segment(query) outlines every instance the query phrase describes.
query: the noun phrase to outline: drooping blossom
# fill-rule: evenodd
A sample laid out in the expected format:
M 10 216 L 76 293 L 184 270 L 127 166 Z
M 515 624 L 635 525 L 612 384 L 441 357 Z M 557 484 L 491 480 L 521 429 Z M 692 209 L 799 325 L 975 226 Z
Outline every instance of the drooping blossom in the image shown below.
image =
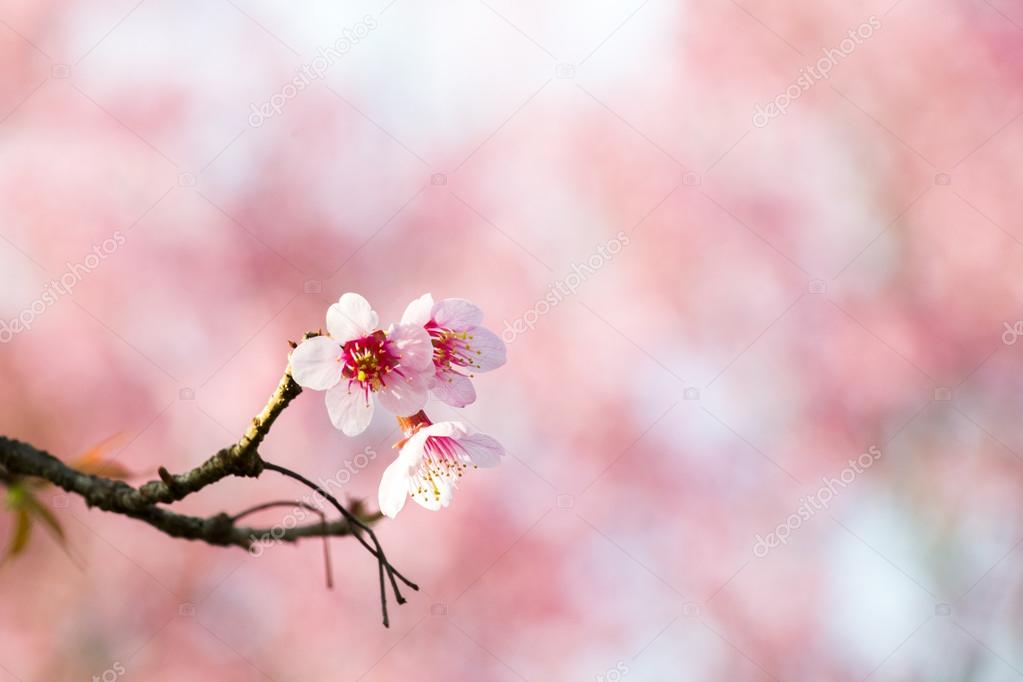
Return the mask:
M 424 406 L 428 396 L 428 385 L 431 380 L 433 349 L 428 333 L 420 325 L 402 324 L 385 330 L 379 329 L 379 318 L 366 299 L 356 293 L 346 293 L 328 309 L 326 320 L 328 335 L 306 339 L 291 354 L 291 371 L 295 381 L 304 388 L 326 391 L 325 401 L 331 422 L 347 436 L 359 435 L 369 426 L 374 410 L 373 394 L 383 408 L 397 415 L 413 414 Z
M 449 298 L 435 302 L 431 294 L 427 293 L 410 303 L 403 314 L 402 323 L 415 325 L 425 329 L 429 334 L 433 347 L 434 376 L 430 386 L 435 397 L 453 407 L 463 407 L 476 401 L 476 393 L 471 380 L 472 372 L 486 372 L 500 367 L 506 360 L 506 347 L 500 337 L 482 326 L 483 312 L 475 305 L 464 299 Z
M 399 456 L 385 470 L 379 487 L 378 502 L 382 514 L 393 518 L 404 507 L 408 496 L 426 509 L 437 510 L 449 506 L 458 481 L 468 470 L 479 467 L 486 468 L 497 466 L 504 453 L 503 447 L 491 437 L 476 432 L 461 422 L 451 421 L 432 423 L 421 410 L 417 415 L 397 420 L 405 430 L 406 438 L 400 445 Z

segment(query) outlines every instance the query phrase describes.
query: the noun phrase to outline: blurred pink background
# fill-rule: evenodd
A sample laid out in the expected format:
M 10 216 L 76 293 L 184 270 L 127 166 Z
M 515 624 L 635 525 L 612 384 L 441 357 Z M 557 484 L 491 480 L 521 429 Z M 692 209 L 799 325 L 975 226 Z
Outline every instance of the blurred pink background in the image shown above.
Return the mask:
M 70 458 L 111 435 L 124 434 L 112 455 L 146 479 L 161 465 L 182 471 L 238 437 L 274 387 L 286 363 L 287 341 L 322 325 L 326 307 L 344 291 L 362 292 L 390 322 L 420 293 L 471 298 L 510 342 L 508 366 L 477 379 L 479 400 L 460 416 L 509 448 L 501 468 L 472 473 L 442 514 L 412 506 L 377 527 L 392 561 L 423 588 L 381 628 L 374 561 L 351 538 L 333 541 L 337 588 L 325 591 L 319 543 L 270 548 L 261 556 L 170 539 L 140 524 L 46 493 L 85 566 L 78 568 L 41 532 L 23 558 L 0 569 L 0 680 L 816 680 L 1011 680 L 1023 677 L 1023 466 L 1018 418 L 1023 300 L 1019 159 L 1023 150 L 1023 8 L 1009 0 L 515 2 L 494 0 L 275 3 L 242 0 L 66 2 L 6 0 L 0 4 L 0 372 L 0 431 Z M 265 457 L 328 481 L 368 447 L 376 456 L 343 487 L 345 498 L 374 498 L 397 428 L 381 411 L 366 434 L 349 440 L 329 426 L 320 395 L 308 392 L 286 412 L 263 447 Z M 205 515 L 306 493 L 270 473 L 258 480 L 228 480 L 175 507 Z M 73 292 L 43 300 L 49 281 L 75 271 Z M 0 541 L 11 535 L 10 514 L 1 514 Z M 456 412 L 431 403 L 435 420 Z

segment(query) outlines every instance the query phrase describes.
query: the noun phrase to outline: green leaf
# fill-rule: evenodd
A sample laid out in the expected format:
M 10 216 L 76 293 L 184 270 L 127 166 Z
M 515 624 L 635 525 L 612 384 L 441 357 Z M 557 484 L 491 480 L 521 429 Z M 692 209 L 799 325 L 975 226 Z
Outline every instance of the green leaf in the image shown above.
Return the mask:
M 16 516 L 14 532 L 7 548 L 0 560 L 0 567 L 9 560 L 21 554 L 26 548 L 31 535 L 32 521 L 31 516 L 27 509 L 22 508 L 15 511 Z
M 50 509 L 45 505 L 41 503 L 32 495 L 26 496 L 26 509 L 42 520 L 55 536 L 61 546 L 65 547 L 67 539 L 62 526 L 59 521 Z
M 16 510 L 23 507 L 26 496 L 30 496 L 30 494 L 21 482 L 10 485 L 7 490 L 6 503 L 9 509 Z
M 27 488 L 21 485 L 16 485 L 8 488 L 7 504 L 16 516 L 14 532 L 10 543 L 4 554 L 0 559 L 0 565 L 24 552 L 30 539 L 32 524 L 37 520 L 41 521 L 51 533 L 58 544 L 73 562 L 77 563 L 69 548 L 66 535 L 60 522 L 51 510 L 37 499 Z

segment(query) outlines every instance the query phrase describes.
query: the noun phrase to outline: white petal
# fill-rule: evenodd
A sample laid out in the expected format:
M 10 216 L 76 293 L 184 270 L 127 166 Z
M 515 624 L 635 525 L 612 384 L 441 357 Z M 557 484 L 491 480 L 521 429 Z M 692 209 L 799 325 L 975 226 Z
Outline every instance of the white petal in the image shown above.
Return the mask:
M 433 357 L 433 347 L 429 335 L 423 327 L 414 325 L 402 324 L 389 330 L 388 339 L 393 349 L 397 351 L 400 356 L 400 363 L 402 368 L 409 368 L 417 372 L 432 371 Z
M 436 511 L 449 506 L 453 496 L 453 492 L 454 488 L 452 484 L 440 478 L 435 478 L 434 483 L 437 488 L 436 492 L 430 487 L 420 494 L 410 490 L 410 495 L 415 502 L 426 509 Z M 423 485 L 429 486 L 428 482 Z
M 453 421 L 443 421 L 434 423 L 421 429 L 417 432 L 417 436 L 421 434 L 425 437 L 459 438 L 469 433 L 468 427 L 461 422 Z
M 427 293 L 413 301 L 408 305 L 401 319 L 401 324 L 409 324 L 421 327 L 425 326 L 431 319 L 431 316 L 434 305 L 434 299 L 430 293 Z
M 448 507 L 452 501 L 455 488 L 455 483 L 442 479 L 437 481 L 438 488 L 440 492 L 440 503 L 442 507 Z
M 441 501 L 436 498 L 432 492 L 417 494 L 411 495 L 412 499 L 422 507 L 431 511 L 437 511 L 441 509 L 442 505 Z
M 357 384 L 350 386 L 345 382 L 339 384 L 327 391 L 326 396 L 326 405 L 332 424 L 348 436 L 356 436 L 362 433 L 367 428 L 371 421 L 374 409 L 372 399 L 367 400 L 366 396 Z
M 453 407 L 464 407 L 474 402 L 477 396 L 471 380 L 467 377 L 454 371 L 444 370 L 437 370 L 436 379 L 432 385 L 431 390 L 436 398 Z
M 399 458 L 409 466 L 418 466 L 424 455 L 426 438 L 430 435 L 426 430 L 432 427 L 427 427 L 419 430 L 408 439 L 399 451 Z
M 468 332 L 471 338 L 467 340 L 470 355 L 476 371 L 484 372 L 495 369 L 505 364 L 506 360 L 506 348 L 504 342 L 497 335 L 485 328 L 478 327 Z
M 496 440 L 489 436 L 477 433 L 465 436 L 459 440 L 459 444 L 463 447 L 473 464 L 482 468 L 488 468 L 498 466 L 505 451 L 503 447 Z
M 394 518 L 404 506 L 409 492 L 409 465 L 399 458 L 390 464 L 383 473 L 378 492 L 378 503 L 380 511 L 386 516 Z
M 483 317 L 482 310 L 467 300 L 454 298 L 447 298 L 437 303 L 433 311 L 433 318 L 440 326 L 457 331 L 464 331 L 481 324 Z
M 406 441 L 399 454 L 399 460 L 406 468 L 410 475 L 407 492 L 417 504 L 431 511 L 435 511 L 450 504 L 453 490 L 451 484 L 440 477 L 434 477 L 432 483 L 410 478 L 420 471 L 428 437 L 435 435 L 449 435 L 452 431 L 453 426 L 461 426 L 451 422 L 441 422 L 421 429 Z M 419 491 L 417 486 L 423 486 L 423 490 Z M 432 488 L 436 484 L 437 492 Z
M 326 322 L 329 333 L 341 344 L 366 336 L 378 329 L 379 318 L 366 299 L 358 294 L 349 292 L 342 295 L 337 303 L 331 305 L 328 309 Z
M 387 384 L 380 390 L 375 393 L 382 407 L 392 413 L 399 416 L 406 416 L 414 414 L 425 406 L 428 396 L 428 391 L 423 378 L 418 374 L 401 377 L 392 373 L 387 380 Z
M 294 349 L 291 356 L 292 376 L 300 386 L 315 390 L 326 390 L 337 384 L 342 375 L 341 348 L 336 340 L 322 335 L 305 340 Z

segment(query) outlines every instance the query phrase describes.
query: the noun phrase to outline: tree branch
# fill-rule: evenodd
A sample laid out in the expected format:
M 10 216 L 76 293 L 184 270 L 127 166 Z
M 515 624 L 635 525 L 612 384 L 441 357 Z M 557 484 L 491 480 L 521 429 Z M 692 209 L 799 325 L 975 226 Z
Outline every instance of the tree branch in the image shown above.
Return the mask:
M 160 467 L 160 480 L 150 481 L 136 488 L 124 482 L 78 471 L 47 452 L 21 441 L 0 435 L 0 484 L 10 485 L 23 477 L 43 479 L 70 493 L 80 496 L 88 506 L 140 520 L 172 537 L 200 541 L 217 546 L 236 546 L 248 549 L 266 541 L 293 542 L 306 538 L 353 535 L 378 561 L 381 586 L 384 626 L 388 624 L 383 574 L 389 577 L 397 602 L 405 603 L 396 583 L 396 577 L 413 589 L 418 589 L 390 564 L 369 524 L 382 517 L 379 513 L 367 516 L 350 511 L 312 482 L 291 470 L 264 462 L 257 450 L 284 409 L 303 391 L 291 376 L 290 363 L 264 407 L 237 442 L 217 452 L 201 464 L 184 473 L 175 475 Z M 239 519 L 255 510 L 278 506 L 282 503 L 267 503 L 233 516 L 221 513 L 208 517 L 188 516 L 157 506 L 176 502 L 228 476 L 257 477 L 268 468 L 297 479 L 324 496 L 343 516 L 329 523 L 320 509 L 321 522 L 292 527 L 256 528 L 237 525 Z M 319 336 L 323 332 L 308 332 L 303 339 Z M 366 542 L 362 533 L 369 535 L 371 543 Z M 299 502 L 295 506 L 309 507 L 306 503 Z
M 258 448 L 277 418 L 290 403 L 302 392 L 302 388 L 292 378 L 289 364 L 277 387 L 260 413 L 252 421 L 249 427 L 238 442 L 227 448 L 222 449 L 200 465 L 181 475 L 171 475 L 162 467 L 160 471 L 161 480 L 148 482 L 138 489 L 137 496 L 123 501 L 127 504 L 146 506 L 156 502 L 167 503 L 178 501 L 199 490 L 228 476 L 258 477 L 262 471 L 262 462 L 258 455 Z M 303 338 L 310 338 L 320 334 L 311 332 Z
M 325 524 L 316 523 L 288 528 L 254 528 L 237 525 L 235 519 L 223 513 L 208 517 L 199 517 L 181 514 L 152 505 L 139 508 L 134 506 L 136 489 L 124 482 L 86 474 L 71 468 L 55 457 L 24 442 L 0 436 L 0 464 L 6 472 L 0 480 L 9 482 L 14 475 L 42 478 L 66 491 L 80 496 L 88 506 L 138 519 L 172 537 L 201 541 L 218 546 L 238 546 L 246 549 L 267 538 L 283 542 L 295 542 L 303 538 L 352 535 L 352 527 L 348 520 L 342 519 Z M 365 523 L 370 523 L 381 517 L 374 515 L 360 520 Z
M 170 503 L 178 501 L 228 476 L 258 477 L 262 471 L 262 464 L 257 450 L 279 415 L 302 392 L 302 388 L 292 379 L 289 363 L 278 385 L 259 415 L 253 418 L 251 424 L 239 440 L 230 446 L 222 449 L 198 466 L 180 475 L 172 475 L 162 466 L 159 471 L 160 480 L 146 483 L 136 489 L 129 487 L 118 491 L 120 508 L 134 510 L 141 509 L 156 503 Z M 302 340 L 319 336 L 322 332 L 307 332 Z

